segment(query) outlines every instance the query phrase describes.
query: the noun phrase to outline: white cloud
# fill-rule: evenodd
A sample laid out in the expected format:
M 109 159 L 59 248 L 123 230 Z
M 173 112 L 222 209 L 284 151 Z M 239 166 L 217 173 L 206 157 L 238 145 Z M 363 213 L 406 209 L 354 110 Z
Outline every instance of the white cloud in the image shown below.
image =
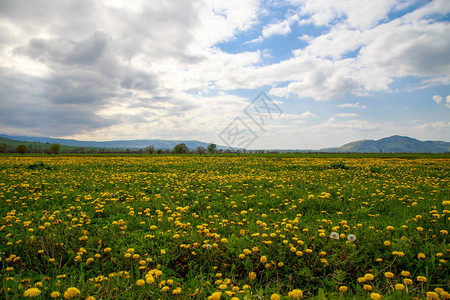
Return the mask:
M 33 126 L 42 135 L 73 135 L 81 131 L 107 134 L 113 128 L 117 138 L 127 137 L 132 131 L 121 130 L 132 120 L 138 122 L 148 122 L 144 113 L 176 122 L 176 116 L 185 116 L 208 103 L 220 108 L 219 104 L 210 98 L 199 96 L 194 102 L 191 91 L 221 90 L 219 85 L 230 85 L 234 72 L 241 72 L 261 59 L 261 51 L 228 54 L 215 47 L 216 43 L 230 40 L 239 32 L 248 30 L 257 22 L 259 9 L 258 0 L 236 1 L 220 1 L 216 0 L 181 2 L 177 0 L 165 3 L 151 4 L 145 1 L 113 1 L 93 2 L 85 0 L 57 2 L 45 0 L 38 3 L 9 2 L 4 4 L 0 13 L 0 28 L 9 32 L 0 38 L 0 63 L 3 75 L 0 79 L 0 92 L 11 95 L 2 99 L 1 123 L 21 120 L 30 113 L 27 109 L 13 109 L 19 104 L 18 100 L 7 106 L 2 102 L 20 94 L 20 105 L 32 109 L 39 102 L 35 114 L 49 115 L 46 111 L 57 111 L 61 117 L 54 120 L 64 120 L 65 111 L 71 112 L 71 119 L 84 122 L 83 126 L 42 125 L 50 122 L 35 122 Z M 215 121 L 228 120 L 209 110 L 209 115 Z M 198 121 L 188 121 L 197 125 L 203 120 L 200 113 L 191 113 L 198 116 Z M 29 132 L 28 124 L 21 122 L 23 132 Z M 221 101 L 227 101 L 234 96 L 223 96 Z M 145 135 L 150 132 L 144 130 L 136 134 Z M 156 128 L 166 121 L 153 123 Z M 205 102 L 200 105 L 198 98 Z M 179 117 L 181 122 L 188 119 Z M 3 91 L 6 86 L 10 91 Z
M 299 17 L 295 14 L 284 20 L 264 26 L 263 30 L 262 31 L 262 37 L 267 38 L 268 38 L 274 35 L 286 35 L 290 33 L 291 31 L 291 25 L 294 23 L 299 21 Z
M 355 113 L 339 113 L 335 115 L 338 117 L 343 118 L 355 117 L 359 115 Z
M 431 129 L 440 130 L 450 128 L 450 122 L 444 122 L 441 121 L 437 122 L 425 123 L 415 126 L 416 128 L 421 130 L 426 129 Z
M 320 26 L 329 26 L 337 19 L 344 18 L 347 25 L 353 28 L 364 29 L 370 28 L 379 22 L 386 19 L 387 14 L 397 6 L 397 1 L 387 0 L 380 0 L 376 1 L 366 0 L 348 0 L 344 1 L 324 0 L 290 0 L 291 3 L 299 6 L 300 14 L 306 18 L 302 21 L 305 23 L 311 23 Z
M 367 106 L 366 105 L 362 105 L 358 102 L 354 103 L 347 103 L 336 105 L 337 107 L 348 108 L 367 108 Z
M 438 105 L 442 100 L 443 99 L 442 96 L 438 95 L 434 95 L 432 98 Z
M 450 103 L 450 96 L 449 94 L 446 98 L 446 103 Z
M 310 118 L 315 117 L 317 116 L 313 113 L 309 111 L 307 111 L 299 115 L 299 118 Z
M 265 39 L 274 35 L 286 35 L 291 32 L 290 24 L 286 20 L 281 22 L 265 26 L 262 32 L 262 35 Z
M 349 94 L 366 95 L 376 91 L 390 91 L 390 84 L 403 77 L 415 77 L 419 83 L 412 85 L 412 90 L 450 84 L 450 24 L 441 20 L 450 10 L 447 0 L 430 1 L 403 17 L 389 21 L 389 13 L 402 9 L 414 2 L 399 0 L 342 0 L 291 0 L 294 6 L 286 10 L 284 19 L 265 24 L 260 22 L 271 13 L 263 7 L 267 3 L 256 0 L 204 0 L 159 2 L 114 0 L 94 1 L 59 1 L 43 0 L 38 2 L 6 1 L 0 11 L 0 104 L 0 125 L 5 128 L 14 124 L 16 133 L 33 131 L 45 135 L 74 136 L 94 139 L 98 135 L 106 138 L 185 137 L 213 137 L 245 108 L 245 99 L 233 95 L 240 89 L 248 90 L 270 87 L 269 93 L 279 97 L 310 98 L 316 100 L 332 100 Z M 275 35 L 293 37 L 304 24 L 328 27 L 317 28 L 316 35 L 300 36 L 308 46 L 295 50 L 292 57 L 275 63 L 267 63 L 277 59 L 275 51 L 271 52 L 269 39 Z M 356 130 L 381 130 L 382 125 L 362 121 L 331 118 L 326 124 L 313 130 L 323 133 L 334 128 L 350 134 Z M 221 46 L 222 42 L 232 43 L 242 37 L 241 33 L 253 34 L 261 29 L 261 36 L 247 43 L 267 42 L 268 49 L 240 51 L 238 43 L 229 54 Z M 302 125 L 315 116 L 311 111 L 287 114 L 286 123 Z M 367 108 L 357 102 L 336 105 L 343 108 Z M 354 117 L 358 115 L 346 113 L 335 117 Z M 450 106 L 448 95 L 445 105 Z
M 441 6 L 430 3 L 426 5 L 422 14 L 409 14 L 403 17 L 368 27 L 364 26 L 349 26 L 348 16 L 353 13 L 343 11 L 336 8 L 337 2 L 325 1 L 298 1 L 301 7 L 305 7 L 315 17 L 314 11 L 323 17 L 327 16 L 326 23 L 333 21 L 338 23 L 332 27 L 328 33 L 315 37 L 307 37 L 308 47 L 294 51 L 295 57 L 291 59 L 265 69 L 266 74 L 281 72 L 280 76 L 272 76 L 278 81 L 291 81 L 287 86 L 273 88 L 270 93 L 281 97 L 285 97 L 290 94 L 294 94 L 301 98 L 306 97 L 311 97 L 317 100 L 325 100 L 334 99 L 349 93 L 360 95 L 376 91 L 390 91 L 390 85 L 398 78 L 409 76 L 424 78 L 424 82 L 414 88 L 428 87 L 450 82 L 450 75 L 448 71 L 450 67 L 450 37 L 447 33 L 450 29 L 450 24 L 427 19 L 429 15 L 441 15 L 445 13 Z M 376 22 L 388 17 L 386 13 L 383 18 L 373 17 Z M 289 71 L 296 69 L 295 76 Z M 321 15 L 322 9 L 328 13 Z M 344 16 L 344 21 L 338 18 Z M 391 5 L 393 10 L 396 5 Z M 353 54 L 346 58 L 349 53 Z

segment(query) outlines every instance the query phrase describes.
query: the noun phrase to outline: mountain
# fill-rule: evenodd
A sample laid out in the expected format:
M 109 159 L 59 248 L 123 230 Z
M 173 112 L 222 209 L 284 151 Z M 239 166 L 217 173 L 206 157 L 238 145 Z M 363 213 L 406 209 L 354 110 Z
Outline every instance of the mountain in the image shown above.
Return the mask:
M 370 153 L 382 152 L 385 153 L 437 153 L 450 152 L 450 143 L 441 141 L 422 141 L 408 137 L 396 135 L 384 138 L 377 140 L 362 140 L 349 143 L 340 147 L 330 148 L 326 148 L 319 150 L 322 152 L 347 152 Z
M 6 138 L 11 140 L 20 141 L 42 143 L 47 144 L 58 143 L 62 145 L 79 147 L 113 149 L 129 149 L 133 150 L 142 149 L 152 144 L 157 149 L 173 149 L 176 144 L 185 143 L 188 148 L 193 151 L 197 149 L 197 147 L 202 147 L 207 148 L 209 144 L 204 142 L 192 140 L 162 140 L 158 139 L 138 140 L 123 140 L 99 142 L 93 141 L 82 141 L 71 139 L 65 139 L 42 137 L 12 136 L 0 134 L 0 137 Z M 218 149 L 228 149 L 228 147 L 216 145 Z
M 362 140 L 349 143 L 340 147 L 328 148 L 324 148 L 316 151 L 312 150 L 305 151 L 297 150 L 293 150 L 290 152 L 345 152 L 368 153 L 377 153 L 381 152 L 386 153 L 437 153 L 450 152 L 450 143 L 441 141 L 422 141 L 408 137 L 395 135 L 393 136 L 384 138 L 377 140 Z M 136 150 L 145 148 L 147 146 L 152 145 L 157 149 L 173 149 L 176 144 L 185 143 L 188 148 L 193 151 L 200 147 L 207 148 L 209 144 L 204 142 L 192 140 L 162 140 L 158 139 L 138 140 L 125 140 L 98 142 L 92 141 L 82 141 L 70 139 L 60 139 L 44 137 L 11 136 L 3 134 L 0 134 L 0 144 L 3 137 L 14 141 L 33 142 L 40 143 L 42 145 L 58 143 L 63 146 L 68 146 L 90 148 L 113 149 L 125 149 Z M 229 149 L 228 147 L 217 145 L 217 149 Z

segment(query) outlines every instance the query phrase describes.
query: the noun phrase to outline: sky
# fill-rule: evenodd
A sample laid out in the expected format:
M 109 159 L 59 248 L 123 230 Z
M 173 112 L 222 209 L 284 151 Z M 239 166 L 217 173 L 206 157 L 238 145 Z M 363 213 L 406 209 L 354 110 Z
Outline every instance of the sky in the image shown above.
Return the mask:
M 99 141 L 137 139 L 195 140 L 250 149 L 315 149 L 338 146 L 360 139 L 377 139 L 394 135 L 402 135 L 424 140 L 450 140 L 450 0 L 394 0 L 189 0 L 152 1 L 138 0 L 0 0 L 0 134 L 55 137 Z

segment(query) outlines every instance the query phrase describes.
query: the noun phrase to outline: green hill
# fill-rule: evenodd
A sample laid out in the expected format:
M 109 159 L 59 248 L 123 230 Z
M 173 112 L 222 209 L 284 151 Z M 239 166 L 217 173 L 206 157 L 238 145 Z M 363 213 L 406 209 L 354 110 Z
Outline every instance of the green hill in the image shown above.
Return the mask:
M 27 153 L 44 153 L 50 150 L 51 144 L 49 143 L 41 143 L 35 142 L 19 141 L 6 138 L 0 136 L 0 153 L 4 152 L 9 153 L 17 152 L 16 151 L 17 146 L 21 145 L 25 145 L 27 148 Z M 60 148 L 60 152 L 74 152 L 81 151 L 80 147 L 61 145 Z M 89 148 L 85 148 L 84 151 L 89 151 Z
M 450 152 L 450 143 L 441 141 L 421 141 L 413 138 L 396 135 L 378 140 L 362 140 L 349 143 L 342 146 L 341 147 L 320 149 L 320 151 L 327 152 L 345 152 L 368 153 L 376 153 L 380 152 L 387 153 L 437 153 Z

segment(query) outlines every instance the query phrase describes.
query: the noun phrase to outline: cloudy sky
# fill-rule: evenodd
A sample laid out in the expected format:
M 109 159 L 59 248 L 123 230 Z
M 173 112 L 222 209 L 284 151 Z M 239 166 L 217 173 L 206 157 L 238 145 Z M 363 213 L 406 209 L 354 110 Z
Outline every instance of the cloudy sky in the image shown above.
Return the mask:
M 312 149 L 339 145 L 359 139 L 377 139 L 396 134 L 409 136 L 423 140 L 450 140 L 450 1 L 446 0 L 271 0 L 267 1 L 247 0 L 154 0 L 64 0 L 0 0 L 0 133 L 20 135 L 72 138 L 83 140 L 151 139 L 193 139 L 225 145 L 242 146 L 244 142 L 250 148 L 289 148 Z

